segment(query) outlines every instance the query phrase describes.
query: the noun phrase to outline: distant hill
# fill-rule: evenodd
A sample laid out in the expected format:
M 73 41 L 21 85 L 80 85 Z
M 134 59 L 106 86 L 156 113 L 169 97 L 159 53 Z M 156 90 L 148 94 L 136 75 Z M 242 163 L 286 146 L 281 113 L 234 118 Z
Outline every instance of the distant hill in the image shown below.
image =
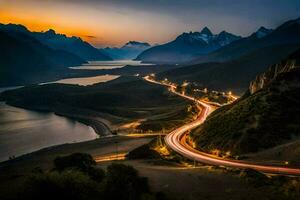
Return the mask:
M 273 46 L 255 50 L 251 52 L 236 59 L 222 63 L 214 62 L 208 63 L 204 63 L 172 69 L 158 74 L 155 76 L 159 79 L 169 78 L 168 79 L 174 82 L 182 83 L 183 81 L 194 82 L 201 86 L 216 90 L 225 91 L 233 91 L 236 93 L 242 94 L 246 89 L 250 81 L 254 79 L 256 75 L 265 71 L 267 67 L 285 58 L 291 53 L 300 47 L 299 43 L 294 45 L 285 45 Z
M 116 60 L 131 60 L 136 58 L 139 54 L 145 50 L 150 48 L 152 46 L 149 44 L 144 42 L 130 41 L 120 48 L 112 48 L 108 47 L 100 50 L 104 51 L 105 53 L 111 57 Z
M 243 97 L 232 104 L 221 108 L 212 113 L 205 122 L 204 124 L 192 131 L 191 136 L 195 141 L 198 148 L 210 152 L 216 149 L 220 150 L 224 152 L 230 151 L 232 154 L 237 155 L 264 150 L 280 145 L 287 144 L 281 148 L 287 148 L 295 142 L 299 141 L 300 131 L 300 120 L 299 116 L 300 110 L 300 49 L 286 59 L 268 68 L 268 70 L 258 76 L 250 83 L 249 88 Z M 290 157 L 299 161 L 300 150 L 298 145 L 298 150 L 295 149 Z M 278 152 L 277 157 L 281 153 Z
M 67 37 L 66 35 L 57 33 L 53 30 L 51 29 L 45 32 L 33 32 L 29 31 L 26 27 L 22 25 L 11 24 L 3 25 L 5 24 L 0 24 L 0 29 L 7 31 L 16 32 L 22 32 L 31 36 L 38 40 L 42 43 L 52 48 L 57 50 L 61 50 L 69 52 L 78 56 L 85 60 L 112 60 L 112 58 L 107 55 L 103 52 L 94 47 L 80 38 L 78 37 Z
M 273 46 L 284 45 L 296 44 L 296 43 L 300 44 L 300 18 L 288 21 L 283 24 L 274 30 L 270 30 L 262 27 L 248 37 L 241 39 L 219 49 L 206 55 L 200 56 L 196 59 L 191 62 L 193 63 L 220 62 L 225 62 L 239 57 L 247 54 L 252 51 L 259 49 Z
M 200 32 L 196 32 L 184 33 L 178 36 L 175 40 L 165 44 L 156 46 L 149 49 L 143 52 L 137 56 L 136 60 L 140 60 L 144 62 L 157 63 L 181 63 L 186 62 L 200 55 L 205 55 L 222 47 L 227 45 L 236 40 L 242 39 L 241 37 L 232 34 L 225 31 L 215 35 L 206 27 Z
M 0 30 L 0 86 L 20 85 L 34 83 L 51 79 L 56 76 L 56 72 L 59 70 L 64 70 L 66 67 L 80 65 L 86 61 L 77 56 L 71 53 L 65 51 L 59 50 L 55 50 L 43 44 L 33 37 L 25 33 L 18 31 L 9 32 L 1 29 Z

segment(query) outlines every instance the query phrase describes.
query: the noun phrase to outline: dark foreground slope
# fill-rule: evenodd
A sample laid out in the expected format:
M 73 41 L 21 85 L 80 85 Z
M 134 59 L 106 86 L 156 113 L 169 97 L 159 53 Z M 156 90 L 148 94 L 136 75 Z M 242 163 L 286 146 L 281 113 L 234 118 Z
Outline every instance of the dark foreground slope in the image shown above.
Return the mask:
M 298 51 L 285 60 L 277 64 L 272 66 L 264 73 L 260 75 L 251 83 L 247 92 L 240 100 L 230 105 L 223 107 L 212 113 L 204 124 L 192 131 L 191 135 L 195 141 L 198 148 L 211 152 L 213 150 L 218 149 L 224 152 L 229 151 L 235 155 L 244 153 L 255 152 L 282 144 L 297 140 L 300 135 L 300 120 L 299 116 L 300 110 L 300 51 Z

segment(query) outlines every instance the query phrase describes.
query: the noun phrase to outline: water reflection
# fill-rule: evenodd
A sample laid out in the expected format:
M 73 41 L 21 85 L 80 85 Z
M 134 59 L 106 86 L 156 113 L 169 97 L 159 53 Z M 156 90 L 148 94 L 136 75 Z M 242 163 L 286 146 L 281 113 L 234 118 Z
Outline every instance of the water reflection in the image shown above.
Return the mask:
M 77 142 L 91 140 L 99 137 L 92 128 L 78 122 L 62 117 L 56 115 L 52 113 L 43 113 L 26 110 L 6 105 L 4 102 L 0 102 L 0 161 L 6 160 L 11 156 L 17 156 L 38 150 L 42 148 L 60 144 Z
M 72 78 L 62 79 L 54 82 L 57 83 L 72 84 L 76 84 L 85 86 L 90 85 L 97 83 L 110 81 L 115 79 L 119 77 L 119 75 L 102 75 L 98 76 L 91 77 L 77 78 Z M 52 81 L 51 83 L 53 83 Z

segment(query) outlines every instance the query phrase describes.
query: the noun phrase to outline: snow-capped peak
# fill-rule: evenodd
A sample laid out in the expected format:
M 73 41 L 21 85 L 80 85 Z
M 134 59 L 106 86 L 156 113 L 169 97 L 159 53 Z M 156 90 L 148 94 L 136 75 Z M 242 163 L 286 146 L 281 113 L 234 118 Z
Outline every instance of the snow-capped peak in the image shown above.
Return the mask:
M 201 31 L 200 33 L 203 35 L 209 36 L 213 36 L 213 35 L 209 28 L 208 27 L 204 27 Z
M 141 49 L 149 48 L 151 46 L 150 44 L 145 42 L 130 41 L 128 42 L 122 47 L 123 49 L 126 48 Z
M 217 45 L 224 46 L 230 43 L 235 40 L 242 38 L 239 36 L 234 35 L 225 31 L 220 32 L 219 34 L 215 34 L 215 35 L 206 27 L 204 28 L 203 28 L 201 32 L 194 32 L 184 33 L 179 36 L 178 36 L 176 40 L 180 40 L 192 42 L 200 42 L 205 43 L 208 45 Z

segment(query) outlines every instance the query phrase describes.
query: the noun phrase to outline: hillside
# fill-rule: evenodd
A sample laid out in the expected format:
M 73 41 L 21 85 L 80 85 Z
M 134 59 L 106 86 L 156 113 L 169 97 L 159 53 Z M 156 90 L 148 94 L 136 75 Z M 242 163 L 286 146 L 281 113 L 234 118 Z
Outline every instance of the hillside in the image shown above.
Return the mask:
M 256 152 L 275 147 L 279 145 L 291 143 L 299 140 L 300 132 L 300 119 L 298 116 L 300 112 L 300 105 L 299 101 L 300 95 L 300 49 L 286 59 L 272 66 L 265 72 L 258 76 L 250 85 L 248 90 L 244 96 L 236 102 L 230 105 L 222 107 L 211 114 L 203 125 L 192 131 L 191 136 L 195 141 L 198 149 L 210 152 L 216 149 L 220 150 L 224 152 L 230 151 L 234 155 L 238 155 L 247 153 Z M 300 157 L 295 149 L 292 156 L 294 158 Z
M 232 34 L 225 31 L 215 35 L 206 27 L 200 32 L 194 32 L 184 33 L 180 35 L 174 40 L 168 43 L 150 48 L 140 54 L 135 60 L 140 60 L 144 62 L 157 63 L 181 63 L 186 62 L 200 55 L 204 55 L 220 48 L 227 45 L 236 40 L 240 39 L 241 37 Z
M 276 63 L 285 58 L 291 53 L 300 47 L 300 45 L 297 44 L 293 45 L 283 45 L 268 47 L 253 51 L 237 59 L 222 63 L 215 62 L 213 63 L 205 63 L 182 67 L 174 69 L 169 70 L 158 74 L 155 76 L 159 79 L 167 78 L 171 81 L 181 83 L 186 80 L 190 82 L 194 82 L 200 86 L 215 90 L 226 91 L 233 91 L 236 93 L 242 94 L 247 88 L 250 81 L 254 79 L 257 74 L 264 72 L 267 68 L 269 66 Z
M 17 85 L 28 84 L 47 80 L 55 77 L 58 71 L 63 70 L 67 67 L 79 65 L 85 62 L 84 60 L 73 54 L 64 51 L 51 49 L 34 38 L 28 35 L 21 32 L 8 33 L 7 31 L 0 30 L 0 66 L 1 64 L 0 73 L 0 86 Z

